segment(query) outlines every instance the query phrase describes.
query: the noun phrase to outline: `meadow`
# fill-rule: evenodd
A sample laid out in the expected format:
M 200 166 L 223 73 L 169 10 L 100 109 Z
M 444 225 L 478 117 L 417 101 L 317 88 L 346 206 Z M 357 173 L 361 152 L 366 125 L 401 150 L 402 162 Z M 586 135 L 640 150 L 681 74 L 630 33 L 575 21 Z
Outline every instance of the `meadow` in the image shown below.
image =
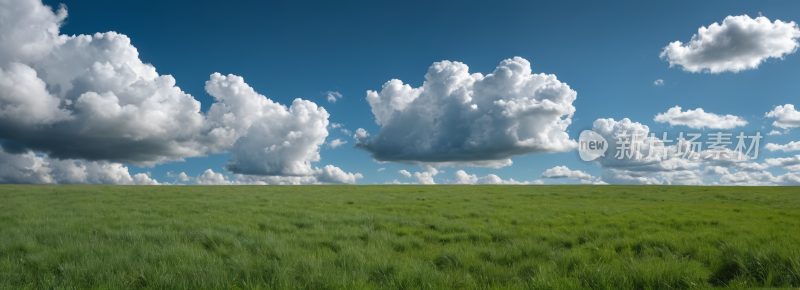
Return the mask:
M 345 186 L 82 186 L 0 185 L 0 289 L 619 289 L 800 288 L 800 187 L 622 186 Z

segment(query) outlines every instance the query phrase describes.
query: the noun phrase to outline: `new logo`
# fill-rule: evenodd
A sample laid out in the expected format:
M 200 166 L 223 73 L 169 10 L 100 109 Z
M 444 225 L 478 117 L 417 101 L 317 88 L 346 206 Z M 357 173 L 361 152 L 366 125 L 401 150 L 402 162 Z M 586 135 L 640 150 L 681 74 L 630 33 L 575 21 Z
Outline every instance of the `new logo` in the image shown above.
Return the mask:
M 607 141 L 599 134 L 591 130 L 584 130 L 579 137 L 579 150 L 580 158 L 585 161 L 592 161 L 602 156 L 605 157 L 605 153 L 609 145 Z

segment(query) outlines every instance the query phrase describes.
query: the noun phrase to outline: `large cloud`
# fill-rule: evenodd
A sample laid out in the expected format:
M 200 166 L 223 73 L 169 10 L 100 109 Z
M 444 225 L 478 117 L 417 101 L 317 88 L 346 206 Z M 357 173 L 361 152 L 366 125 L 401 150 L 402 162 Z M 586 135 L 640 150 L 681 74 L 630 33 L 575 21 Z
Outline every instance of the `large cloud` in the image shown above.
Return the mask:
M 12 144 L 21 152 L 31 149 L 46 154 L 51 158 L 151 165 L 214 153 L 233 152 L 227 168 L 234 173 L 256 175 L 322 177 L 310 164 L 320 160 L 319 149 L 327 136 L 328 112 L 311 102 L 297 99 L 288 108 L 259 95 L 238 76 L 214 73 L 206 84 L 206 91 L 217 100 L 206 114 L 200 111 L 200 103 L 175 85 L 175 79 L 169 75 L 159 75 L 154 66 L 140 61 L 137 50 L 127 36 L 113 32 L 71 36 L 61 35 L 58 30 L 67 13 L 63 5 L 56 13 L 36 0 L 0 1 L 0 94 L 0 139 L 13 140 L 5 143 Z
M 789 129 L 797 127 L 800 127 L 800 112 L 795 109 L 794 105 L 790 104 L 788 104 L 781 106 L 777 106 L 771 111 L 766 113 L 765 116 L 771 118 L 777 119 L 773 122 L 773 126 L 785 129 Z
M 232 150 L 233 154 L 227 165 L 228 170 L 234 173 L 264 175 L 277 175 L 300 176 L 312 174 L 311 162 L 320 161 L 319 148 L 324 143 L 328 133 L 327 129 L 329 113 L 312 102 L 296 99 L 289 108 L 274 102 L 262 95 L 257 94 L 242 78 L 234 75 L 223 76 L 216 72 L 206 84 L 206 91 L 219 102 L 213 104 L 208 113 L 209 119 L 215 128 L 212 132 L 224 139 L 228 136 L 238 136 Z
M 660 57 L 669 61 L 671 67 L 678 65 L 682 66 L 685 71 L 719 73 L 727 71 L 736 72 L 748 69 L 755 69 L 768 58 L 782 58 L 788 54 L 794 53 L 799 45 L 797 39 L 800 35 L 800 30 L 795 22 L 784 22 L 777 20 L 773 22 L 762 16 L 753 19 L 746 15 L 739 16 L 729 16 L 724 19 L 722 24 L 714 23 L 708 27 L 700 27 L 697 34 L 693 35 L 691 41 L 685 44 L 680 41 L 675 41 L 666 46 L 661 53 Z
M 681 107 L 677 106 L 671 108 L 665 113 L 658 114 L 654 119 L 656 122 L 663 123 L 668 123 L 672 126 L 682 125 L 697 129 L 703 128 L 720 129 L 729 129 L 741 126 L 745 126 L 748 122 L 741 117 L 730 115 L 723 116 L 706 112 L 701 107 L 693 110 L 682 111 Z
M 422 87 L 414 88 L 395 79 L 384 84 L 381 91 L 367 91 L 367 97 L 377 124 L 381 126 L 380 132 L 372 138 L 364 131 L 356 137 L 356 147 L 369 151 L 377 161 L 426 164 L 437 167 L 466 165 L 489 167 L 500 167 L 512 164 L 510 158 L 520 155 L 565 152 L 576 148 L 576 142 L 570 139 L 565 131 L 576 108 L 572 105 L 577 93 L 553 75 L 532 74 L 529 62 L 523 58 L 517 57 L 501 62 L 492 74 L 484 75 L 478 73 L 470 74 L 467 65 L 457 62 L 444 61 L 435 63 L 429 68 Z

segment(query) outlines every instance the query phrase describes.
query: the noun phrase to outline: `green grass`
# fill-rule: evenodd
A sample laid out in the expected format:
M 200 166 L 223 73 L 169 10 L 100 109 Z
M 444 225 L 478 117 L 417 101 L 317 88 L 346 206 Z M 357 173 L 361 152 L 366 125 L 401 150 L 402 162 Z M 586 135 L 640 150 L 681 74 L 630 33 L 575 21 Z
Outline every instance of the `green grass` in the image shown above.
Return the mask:
M 0 185 L 0 289 L 452 289 L 469 288 L 492 289 L 690 289 L 703 288 L 800 287 L 800 187 L 591 186 L 97 186 L 54 186 Z

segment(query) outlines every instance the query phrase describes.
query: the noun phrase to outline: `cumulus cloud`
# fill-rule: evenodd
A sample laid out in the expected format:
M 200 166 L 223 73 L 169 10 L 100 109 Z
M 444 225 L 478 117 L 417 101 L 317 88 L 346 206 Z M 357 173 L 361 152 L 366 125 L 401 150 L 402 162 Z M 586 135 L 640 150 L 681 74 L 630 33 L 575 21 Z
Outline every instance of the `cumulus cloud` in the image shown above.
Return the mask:
M 792 104 L 787 104 L 783 106 L 777 106 L 771 111 L 766 113 L 765 117 L 773 118 L 777 119 L 773 122 L 773 126 L 785 129 L 789 129 L 797 127 L 800 127 L 800 111 L 797 111 Z
M 660 123 L 668 123 L 672 126 L 682 125 L 697 129 L 703 128 L 720 129 L 729 129 L 746 125 L 748 122 L 741 117 L 730 115 L 726 115 L 724 116 L 706 112 L 701 107 L 694 110 L 688 110 L 683 112 L 681 107 L 676 106 L 671 108 L 665 113 L 661 113 L 656 116 L 654 120 Z
M 216 153 L 231 152 L 227 167 L 232 173 L 278 176 L 318 176 L 317 170 L 310 163 L 319 161 L 319 148 L 327 137 L 328 113 L 312 102 L 296 99 L 289 107 L 276 103 L 257 93 L 238 76 L 214 73 L 206 84 L 206 90 L 216 100 L 207 113 L 200 112 L 200 103 L 175 85 L 175 79 L 169 75 L 159 75 L 154 67 L 139 59 L 138 52 L 127 36 L 113 32 L 69 36 L 60 34 L 59 29 L 68 13 L 63 5 L 56 13 L 37 0 L 0 1 L 0 38 L 4 39 L 0 47 L 0 139 L 12 140 L 5 143 L 47 154 L 48 158 L 134 164 L 146 166 Z
M 166 177 L 176 178 L 176 179 L 184 182 L 189 181 L 194 179 L 194 177 L 192 177 L 188 176 L 185 172 L 182 172 L 178 174 L 176 174 L 171 171 L 167 173 Z
M 327 95 L 327 101 L 333 103 L 337 102 L 337 98 L 340 99 L 342 98 L 342 94 L 338 93 L 340 92 L 333 91 L 329 91 L 324 93 Z
M 654 85 L 659 86 L 660 86 L 664 85 L 664 81 L 661 79 L 657 79 L 654 83 Z
M 501 62 L 492 74 L 469 73 L 467 65 L 457 62 L 444 61 L 435 63 L 429 68 L 423 86 L 415 88 L 396 79 L 386 82 L 381 91 L 367 91 L 367 97 L 377 124 L 382 127 L 378 134 L 370 138 L 366 131 L 356 137 L 356 147 L 370 152 L 377 161 L 422 164 L 440 167 L 445 166 L 468 166 L 499 167 L 511 164 L 510 158 L 521 155 L 566 152 L 576 147 L 576 142 L 570 139 L 565 131 L 576 108 L 572 105 L 577 93 L 553 75 L 532 74 L 529 62 L 522 58 L 516 57 Z
M 483 177 L 477 177 L 477 175 L 473 174 L 472 175 L 468 174 L 463 170 L 458 170 L 455 174 L 455 179 L 451 182 L 454 184 L 495 184 L 516 185 L 543 184 L 542 180 L 536 180 L 532 182 L 526 181 L 521 182 L 519 181 L 515 181 L 512 177 L 508 180 L 504 180 L 498 176 L 494 174 L 489 174 Z
M 781 151 L 785 152 L 800 151 L 800 141 L 791 141 L 790 143 L 782 145 L 771 143 L 766 144 L 764 148 L 767 150 L 774 152 L 775 151 Z
M 419 184 L 436 184 L 433 178 L 434 174 L 433 174 L 429 172 L 415 172 L 414 174 L 414 178 L 416 179 Z
M 556 179 L 563 178 L 567 179 L 586 180 L 593 180 L 596 178 L 585 172 L 577 170 L 571 170 L 566 166 L 557 166 L 546 170 L 541 176 L 543 178 Z
M 221 173 L 216 173 L 211 169 L 207 169 L 204 173 L 198 176 L 194 181 L 199 185 L 229 185 L 233 184 L 229 179 L 229 177 Z
M 31 151 L 15 154 L 9 153 L 0 148 L 0 183 L 47 184 L 100 184 L 123 185 L 156 185 L 160 184 L 154 179 L 150 178 L 149 174 L 140 173 L 133 176 L 129 174 L 128 167 L 121 164 L 102 161 L 94 162 L 70 159 L 55 159 L 45 155 L 37 155 Z
M 795 156 L 786 158 L 771 158 L 765 159 L 764 163 L 771 166 L 775 166 L 782 167 L 791 171 L 800 171 L 800 154 Z
M 348 143 L 348 141 L 344 141 L 338 138 L 333 140 L 329 143 L 329 147 L 332 148 L 337 148 L 342 146 L 343 145 Z
M 728 71 L 735 72 L 756 68 L 768 58 L 775 58 L 782 59 L 785 55 L 794 53 L 799 45 L 797 40 L 800 36 L 800 30 L 795 22 L 783 22 L 779 20 L 772 22 L 766 17 L 760 16 L 753 19 L 746 15 L 739 16 L 729 16 L 724 19 L 722 24 L 714 23 L 707 27 L 700 27 L 697 34 L 693 35 L 690 42 L 685 44 L 680 41 L 672 42 L 662 50 L 660 57 L 668 61 L 671 67 L 679 64 L 685 71 L 694 72 L 700 72 L 719 73 Z
M 339 128 L 343 126 L 342 124 L 336 123 L 330 123 L 330 127 L 336 129 L 334 128 Z
M 407 178 L 411 178 L 412 174 L 409 171 L 405 170 L 399 170 L 398 173 L 399 173 Z
M 782 132 L 775 130 L 773 130 L 771 131 L 766 135 L 772 136 L 773 135 L 782 135 Z

